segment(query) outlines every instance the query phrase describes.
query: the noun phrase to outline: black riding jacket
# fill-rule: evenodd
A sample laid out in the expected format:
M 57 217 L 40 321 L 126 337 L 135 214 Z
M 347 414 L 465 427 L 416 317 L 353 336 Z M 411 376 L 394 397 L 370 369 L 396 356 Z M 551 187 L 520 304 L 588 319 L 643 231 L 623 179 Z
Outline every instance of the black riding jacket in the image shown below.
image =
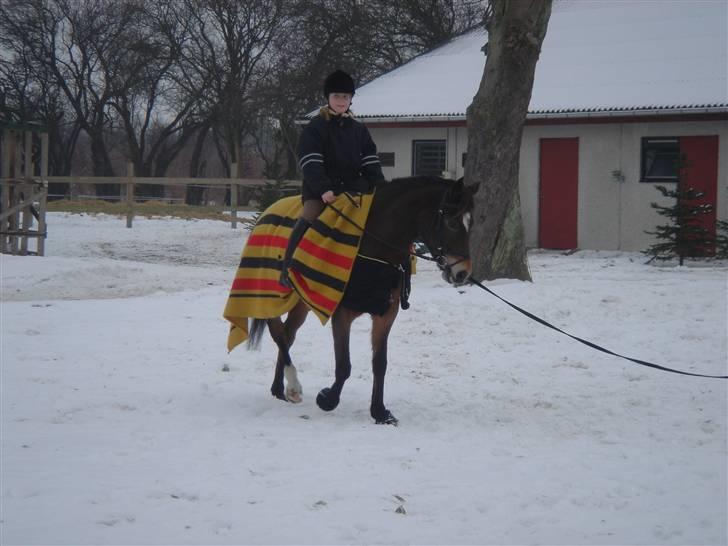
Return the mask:
M 366 127 L 361 123 L 349 116 L 331 115 L 326 108 L 322 108 L 320 114 L 314 117 L 304 129 L 299 140 L 298 150 L 299 164 L 303 174 L 303 185 L 302 194 L 303 200 L 320 199 L 321 195 L 329 190 L 339 193 L 344 191 L 363 192 L 369 191 L 384 180 L 376 147 Z

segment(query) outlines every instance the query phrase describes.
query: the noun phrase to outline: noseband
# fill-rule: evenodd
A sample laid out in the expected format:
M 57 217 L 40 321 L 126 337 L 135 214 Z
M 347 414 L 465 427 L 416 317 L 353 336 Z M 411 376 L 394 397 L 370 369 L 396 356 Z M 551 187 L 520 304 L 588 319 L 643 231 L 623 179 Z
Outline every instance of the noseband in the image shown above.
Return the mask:
M 448 189 L 444 194 L 439 204 L 434 226 L 434 233 L 436 245 L 433 253 L 433 261 L 435 261 L 441 271 L 445 272 L 448 276 L 452 277 L 452 268 L 461 263 L 468 260 L 469 256 L 467 255 L 452 263 L 448 263 L 447 256 L 448 252 L 445 246 L 444 239 L 444 234 L 446 219 L 446 212 L 448 209 L 452 210 L 453 206 L 447 202 L 451 196 L 452 190 Z

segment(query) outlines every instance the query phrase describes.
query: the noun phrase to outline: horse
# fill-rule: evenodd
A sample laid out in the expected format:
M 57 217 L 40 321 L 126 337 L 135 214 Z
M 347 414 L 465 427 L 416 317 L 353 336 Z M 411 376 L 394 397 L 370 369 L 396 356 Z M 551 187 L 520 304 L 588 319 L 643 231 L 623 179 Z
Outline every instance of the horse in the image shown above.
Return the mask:
M 376 423 L 396 425 L 398 421 L 386 407 L 383 398 L 385 376 L 388 364 L 387 353 L 388 336 L 398 314 L 404 281 L 403 264 L 409 264 L 411 247 L 416 240 L 423 242 L 438 265 L 446 282 L 456 286 L 466 283 L 471 272 L 468 244 L 468 232 L 470 228 L 473 190 L 463 185 L 462 178 L 456 182 L 436 177 L 419 176 L 395 179 L 378 187 L 375 192 L 349 282 L 342 301 L 331 317 L 335 356 L 335 379 L 332 385 L 321 390 L 315 401 L 323 411 L 333 411 L 339 403 L 343 387 L 351 372 L 349 347 L 350 331 L 353 321 L 367 311 L 372 317 L 371 337 L 373 382 L 370 413 Z M 297 331 L 305 322 L 309 308 L 300 300 L 287 314 L 285 318 L 253 319 L 247 348 L 257 349 L 266 326 L 278 348 L 278 352 L 271 392 L 277 398 L 291 402 L 301 402 L 302 388 L 289 353 Z M 369 301 L 376 309 L 366 309 Z

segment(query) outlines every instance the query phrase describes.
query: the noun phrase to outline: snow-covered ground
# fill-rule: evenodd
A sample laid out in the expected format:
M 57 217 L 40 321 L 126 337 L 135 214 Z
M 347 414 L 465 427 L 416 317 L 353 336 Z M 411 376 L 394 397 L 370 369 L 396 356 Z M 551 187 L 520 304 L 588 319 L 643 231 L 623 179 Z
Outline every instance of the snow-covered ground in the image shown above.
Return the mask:
M 456 289 L 444 284 L 430 265 L 420 263 L 408 312 L 401 312 L 391 336 L 385 402 L 400 421 L 400 427 L 376 426 L 368 415 L 371 384 L 367 317 L 355 322 L 352 340 L 353 372 L 337 410 L 326 414 L 315 406 L 315 393 L 334 379 L 330 328 L 309 317 L 292 352 L 304 389 L 304 402 L 295 406 L 270 397 L 274 356 L 273 343 L 267 338 L 260 352 L 225 351 L 227 325 L 221 316 L 230 282 L 247 232 L 220 222 L 138 218 L 130 231 L 118 217 L 52 214 L 45 258 L 0 256 L 2 267 L 2 434 L 0 544 L 671 544 L 727 544 L 726 381 L 685 377 L 645 368 L 596 352 L 527 319 L 475 287 Z M 726 375 L 726 265 L 652 266 L 641 255 L 611 252 L 533 253 L 529 256 L 535 283 L 503 281 L 488 284 L 501 295 L 571 332 L 628 355 L 688 371 Z

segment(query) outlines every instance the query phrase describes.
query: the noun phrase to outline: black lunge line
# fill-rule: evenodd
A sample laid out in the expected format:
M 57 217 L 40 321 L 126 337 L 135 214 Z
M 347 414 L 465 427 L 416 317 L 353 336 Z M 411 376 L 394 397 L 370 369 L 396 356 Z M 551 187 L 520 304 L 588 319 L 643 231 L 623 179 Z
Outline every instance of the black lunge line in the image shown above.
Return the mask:
M 649 367 L 668 372 L 690 376 L 707 378 L 728 379 L 728 376 L 709 375 L 687 372 L 669 368 L 645 361 L 624 356 L 604 348 L 594 343 L 571 334 L 549 323 L 543 319 L 527 311 L 508 301 L 485 286 L 481 283 L 471 278 L 470 283 L 479 287 L 529 318 L 545 326 L 563 334 L 581 343 L 601 352 L 627 360 L 640 365 Z

